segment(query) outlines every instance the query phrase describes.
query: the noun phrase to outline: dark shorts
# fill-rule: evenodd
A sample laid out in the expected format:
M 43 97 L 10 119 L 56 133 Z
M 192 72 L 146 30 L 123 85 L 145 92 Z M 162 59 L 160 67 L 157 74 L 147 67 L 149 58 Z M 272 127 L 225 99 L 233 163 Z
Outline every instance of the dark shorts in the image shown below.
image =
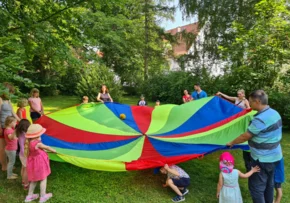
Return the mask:
M 281 187 L 282 183 L 275 183 L 274 186 L 276 189 L 279 188 L 283 187 L 282 186 Z
M 178 187 L 188 187 L 190 184 L 190 178 L 181 178 L 179 179 L 172 179 L 172 180 L 175 186 L 176 185 Z
M 37 112 L 30 112 L 30 116 L 32 120 L 35 120 L 40 118 L 41 116 L 42 115 Z

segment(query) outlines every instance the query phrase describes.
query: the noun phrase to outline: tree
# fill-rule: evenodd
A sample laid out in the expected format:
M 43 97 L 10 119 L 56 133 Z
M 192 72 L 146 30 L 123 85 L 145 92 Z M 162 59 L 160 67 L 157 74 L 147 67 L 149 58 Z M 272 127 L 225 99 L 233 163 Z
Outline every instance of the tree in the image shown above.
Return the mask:
M 199 36 L 203 39 L 199 40 L 194 40 L 194 51 L 189 58 L 191 60 L 195 60 L 195 63 L 205 61 L 208 63 L 207 68 L 211 68 L 215 63 L 221 63 L 220 59 L 221 59 L 218 47 L 221 46 L 227 46 L 231 44 L 235 39 L 235 34 L 232 29 L 232 23 L 235 22 L 242 24 L 247 29 L 251 28 L 255 22 L 254 7 L 260 0 L 189 0 L 179 0 L 180 6 L 183 11 L 185 17 L 191 17 L 197 15 L 200 30 Z M 201 63 L 201 67 L 206 64 Z
M 1 1 L 0 8 L 1 21 L 0 26 L 0 66 L 1 70 L 0 75 L 0 80 L 7 80 L 15 83 L 23 89 L 38 86 L 50 94 L 56 92 L 60 89 L 66 91 L 74 86 L 81 77 L 74 77 L 87 68 L 86 63 L 103 63 L 121 77 L 121 81 L 137 82 L 144 77 L 144 49 L 148 50 L 148 74 L 154 74 L 167 66 L 162 54 L 163 50 L 161 36 L 164 32 L 157 24 L 155 18 L 165 8 L 154 4 L 150 11 L 150 18 L 148 36 L 149 43 L 145 43 L 144 18 L 144 4 L 130 0 L 98 1 L 90 0 L 38 1 Z M 95 51 L 96 48 L 104 53 L 102 58 L 98 57 Z
M 233 23 L 232 29 L 236 37 L 232 44 L 225 46 L 220 46 L 221 56 L 226 60 L 231 62 L 231 69 L 230 73 L 235 79 L 232 84 L 236 84 L 238 83 L 245 86 L 249 86 L 253 89 L 256 89 L 268 87 L 272 87 L 283 65 L 284 64 L 288 64 L 290 59 L 290 24 L 289 20 L 290 14 L 285 1 L 262 0 L 254 6 L 256 21 L 250 29 L 247 29 L 243 24 L 236 22 Z
M 96 96 L 97 98 L 99 91 L 100 93 L 101 86 L 102 84 L 106 84 L 110 91 L 110 95 L 111 95 L 114 101 L 119 102 L 123 93 L 122 88 L 120 81 L 116 80 L 114 73 L 114 72 L 110 71 L 106 66 L 97 64 L 89 64 L 86 69 L 82 74 L 78 83 L 77 84 L 76 89 L 76 93 L 80 98 L 83 96 L 88 96 L 90 101 L 92 102 L 96 101 Z
M 41 1 L 1 1 L 0 8 L 1 15 L 0 42 L 1 51 L 0 56 L 1 60 L 0 65 L 1 69 L 0 78 L 13 82 L 23 87 L 28 87 L 35 86 L 36 84 L 56 86 L 58 81 L 57 79 L 53 84 L 53 80 L 67 73 L 69 68 L 80 68 L 82 63 L 74 54 L 73 49 L 80 46 L 85 43 L 85 38 L 81 38 L 82 32 L 79 28 L 81 17 L 79 14 L 82 9 L 75 8 L 85 1 Z
M 104 54 L 104 56 L 101 60 L 109 67 L 113 69 L 121 78 L 122 82 L 133 83 L 135 84 L 141 81 L 148 76 L 160 72 L 164 67 L 168 66 L 163 54 L 164 51 L 162 35 L 165 35 L 164 31 L 157 24 L 157 17 L 166 17 L 170 16 L 170 12 L 165 15 L 161 15 L 170 9 L 165 6 L 162 6 L 162 1 L 159 5 L 154 1 L 145 0 L 136 2 L 137 1 L 126 1 L 125 6 L 111 5 L 118 12 L 113 14 L 95 13 L 96 17 L 90 19 L 93 21 L 89 23 L 93 25 L 91 31 L 97 41 L 96 44 Z M 114 7 L 118 6 L 118 9 Z

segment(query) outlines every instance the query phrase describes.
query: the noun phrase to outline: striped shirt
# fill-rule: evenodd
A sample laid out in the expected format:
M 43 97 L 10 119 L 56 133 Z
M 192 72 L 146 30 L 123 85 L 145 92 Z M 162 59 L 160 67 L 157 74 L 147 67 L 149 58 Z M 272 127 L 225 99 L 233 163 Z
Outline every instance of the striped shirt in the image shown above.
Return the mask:
M 282 138 L 282 121 L 280 116 L 278 112 L 273 109 L 269 107 L 267 107 L 256 114 L 250 124 L 248 128 L 248 132 L 253 136 L 248 142 L 251 151 L 251 155 L 254 160 L 258 160 L 265 163 L 270 163 L 278 161 L 282 159 L 282 152 L 280 142 Z

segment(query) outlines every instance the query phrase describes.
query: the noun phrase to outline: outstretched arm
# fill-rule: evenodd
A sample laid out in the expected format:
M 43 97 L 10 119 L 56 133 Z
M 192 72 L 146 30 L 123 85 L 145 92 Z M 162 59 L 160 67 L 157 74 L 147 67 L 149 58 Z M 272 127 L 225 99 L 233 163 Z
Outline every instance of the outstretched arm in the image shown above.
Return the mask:
M 219 180 L 217 186 L 217 198 L 219 198 L 220 192 L 222 188 L 223 184 L 223 180 L 222 173 L 220 173 L 219 176 Z
M 39 143 L 35 146 L 41 149 L 46 150 L 51 152 L 56 153 L 56 150 L 48 146 L 41 143 Z
M 220 95 L 225 98 L 229 100 L 234 102 L 234 100 L 235 102 L 237 98 L 235 97 L 231 97 L 227 95 L 220 92 L 216 93 L 219 95 Z
M 163 183 L 163 187 L 167 187 L 168 185 L 168 178 L 169 180 L 168 176 L 164 185 Z
M 239 171 L 238 171 L 240 179 L 241 178 L 249 178 L 252 174 L 256 172 L 260 172 L 260 168 L 257 166 L 253 167 L 252 168 L 249 172 L 245 173 L 247 174 L 242 173 Z
M 246 132 L 244 133 L 238 137 L 234 140 L 226 144 L 227 146 L 232 147 L 233 145 L 243 143 L 247 141 L 252 138 L 252 135 L 248 132 Z

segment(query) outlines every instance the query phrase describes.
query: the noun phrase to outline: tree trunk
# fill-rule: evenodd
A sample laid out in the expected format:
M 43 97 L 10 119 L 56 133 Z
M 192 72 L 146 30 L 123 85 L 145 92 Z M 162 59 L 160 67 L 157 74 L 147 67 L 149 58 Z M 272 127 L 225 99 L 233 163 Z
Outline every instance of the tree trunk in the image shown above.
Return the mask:
M 144 80 L 147 80 L 148 78 L 148 51 L 149 35 L 149 7 L 148 0 L 145 0 L 145 10 L 144 8 L 145 14 L 145 41 L 144 58 Z

